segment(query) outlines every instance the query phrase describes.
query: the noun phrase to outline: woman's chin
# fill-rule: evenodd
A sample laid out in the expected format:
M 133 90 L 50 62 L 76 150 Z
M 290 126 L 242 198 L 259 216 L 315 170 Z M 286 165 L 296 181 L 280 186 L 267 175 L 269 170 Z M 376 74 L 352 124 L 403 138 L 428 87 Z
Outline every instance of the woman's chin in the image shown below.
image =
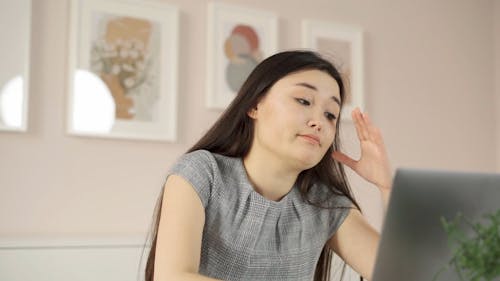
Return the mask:
M 300 155 L 299 159 L 298 157 L 300 168 L 302 170 L 306 170 L 311 168 L 315 166 L 321 161 L 322 157 L 323 156 L 319 156 L 309 153 L 301 155 Z

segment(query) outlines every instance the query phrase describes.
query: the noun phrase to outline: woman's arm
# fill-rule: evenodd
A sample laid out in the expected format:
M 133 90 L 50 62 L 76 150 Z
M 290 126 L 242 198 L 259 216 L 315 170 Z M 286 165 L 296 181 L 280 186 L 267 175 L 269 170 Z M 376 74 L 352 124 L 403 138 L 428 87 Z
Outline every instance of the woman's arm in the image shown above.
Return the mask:
M 191 184 L 178 175 L 172 175 L 167 178 L 164 190 L 160 221 L 158 229 L 156 249 L 154 269 L 154 281 L 215 281 L 216 279 L 205 277 L 198 274 L 201 251 L 202 234 L 205 221 L 205 212 L 201 201 Z
M 359 160 L 355 160 L 339 151 L 335 151 L 332 155 L 333 158 L 349 167 L 364 179 L 374 184 L 380 190 L 385 209 L 386 211 L 392 188 L 392 174 L 384 142 L 380 130 L 373 125 L 368 115 L 361 112 L 358 108 L 352 111 L 352 117 L 354 122 L 361 148 L 361 156 Z M 377 253 L 380 236 L 374 228 L 370 226 L 358 209 L 352 209 L 345 220 L 339 228 L 336 234 L 328 241 L 328 245 L 354 269 L 364 277 L 370 281 L 371 279 Z
M 367 222 L 359 210 L 355 209 L 351 209 L 348 215 L 337 231 L 327 243 L 330 248 L 350 266 L 357 272 L 367 280 L 371 280 L 375 263 L 380 237 L 379 233 Z

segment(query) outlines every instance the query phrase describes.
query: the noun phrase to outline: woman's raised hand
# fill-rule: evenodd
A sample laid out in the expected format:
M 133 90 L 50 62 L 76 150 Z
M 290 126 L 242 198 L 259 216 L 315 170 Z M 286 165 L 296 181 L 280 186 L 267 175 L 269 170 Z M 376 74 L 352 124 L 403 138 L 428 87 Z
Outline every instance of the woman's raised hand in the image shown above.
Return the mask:
M 363 113 L 357 108 L 352 111 L 352 118 L 355 124 L 355 125 L 361 148 L 361 155 L 359 160 L 355 160 L 343 153 L 338 151 L 333 152 L 332 157 L 338 161 L 348 166 L 364 179 L 378 186 L 381 192 L 390 192 L 392 184 L 392 179 L 391 170 L 382 136 L 379 129 L 373 125 L 367 114 Z

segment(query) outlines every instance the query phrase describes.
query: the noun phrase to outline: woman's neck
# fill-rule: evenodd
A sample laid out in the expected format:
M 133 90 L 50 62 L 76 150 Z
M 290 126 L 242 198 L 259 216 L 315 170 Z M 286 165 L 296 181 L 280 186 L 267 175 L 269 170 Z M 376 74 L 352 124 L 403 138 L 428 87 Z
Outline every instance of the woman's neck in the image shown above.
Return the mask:
M 270 200 L 279 201 L 292 189 L 300 171 L 290 168 L 280 159 L 269 153 L 256 153 L 251 151 L 243 160 L 244 165 L 249 179 L 256 191 L 264 197 Z

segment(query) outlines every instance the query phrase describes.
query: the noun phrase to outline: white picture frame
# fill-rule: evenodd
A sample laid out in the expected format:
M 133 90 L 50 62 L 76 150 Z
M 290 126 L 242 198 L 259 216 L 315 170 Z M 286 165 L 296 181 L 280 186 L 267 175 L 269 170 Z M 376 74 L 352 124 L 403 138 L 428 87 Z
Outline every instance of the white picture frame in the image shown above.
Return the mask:
M 213 109 L 225 109 L 236 95 L 239 89 L 248 75 L 258 63 L 267 57 L 277 52 L 278 48 L 278 16 L 271 12 L 217 2 L 210 2 L 208 6 L 207 25 L 207 66 L 206 71 L 207 75 L 206 86 L 207 90 L 206 99 L 207 107 Z
M 346 90 L 347 99 L 343 106 L 342 115 L 342 120 L 352 120 L 351 115 L 351 111 L 358 106 L 362 111 L 364 108 L 364 79 L 363 75 L 364 69 L 363 60 L 363 32 L 360 27 L 353 25 L 341 24 L 329 21 L 313 20 L 302 20 L 302 48 L 311 49 L 318 52 L 328 59 L 332 61 L 342 75 Z
M 69 38 L 69 63 L 67 115 L 67 133 L 71 135 L 95 137 L 163 141 L 177 141 L 177 114 L 179 13 L 178 8 L 164 3 L 143 1 L 105 0 L 71 0 L 71 22 Z M 100 102 L 94 102 L 90 97 L 98 98 Z
M 19 0 L 14 2 L 8 1 L 2 1 L 0 4 L 0 15 L 2 19 L 2 24 L 0 27 L 0 35 L 2 39 L 2 47 L 4 51 L 0 56 L 2 63 L 0 66 L 0 131 L 23 133 L 28 131 L 28 115 L 30 84 L 31 48 L 32 0 Z

